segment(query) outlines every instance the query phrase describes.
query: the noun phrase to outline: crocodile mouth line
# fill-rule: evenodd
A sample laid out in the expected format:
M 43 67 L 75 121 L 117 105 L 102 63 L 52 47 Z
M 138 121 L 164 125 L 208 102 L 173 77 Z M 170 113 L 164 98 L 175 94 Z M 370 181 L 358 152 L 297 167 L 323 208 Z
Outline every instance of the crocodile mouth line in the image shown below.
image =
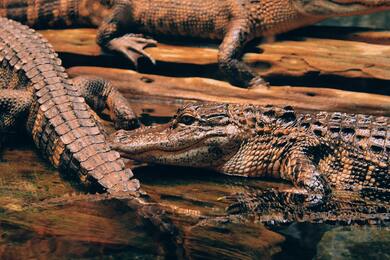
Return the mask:
M 129 154 L 135 155 L 133 154 L 140 155 L 152 153 L 170 154 L 177 153 L 182 153 L 201 147 L 201 146 L 204 142 L 206 140 L 211 137 L 213 137 L 224 136 L 219 134 L 213 134 L 215 135 L 210 135 L 206 137 L 200 139 L 196 142 L 192 143 L 180 148 L 176 149 L 163 149 L 159 148 L 151 149 L 146 151 L 133 153 L 129 152 L 127 152 L 119 151 L 120 155 L 125 158 L 131 159 L 133 157 Z
M 191 150 L 200 147 L 202 142 L 205 139 L 203 139 L 198 142 L 192 144 L 188 146 L 184 147 L 180 149 L 171 150 L 157 149 L 159 148 L 149 150 L 147 151 L 131 154 L 126 152 L 119 152 L 121 156 L 122 157 L 130 159 L 134 158 L 132 157 L 134 156 L 130 156 L 136 154 L 137 156 L 141 156 L 145 154 L 149 154 L 158 153 L 162 155 L 165 154 L 170 155 L 176 153 L 183 153 Z
M 386 7 L 390 6 L 390 3 L 374 4 L 374 3 L 372 4 L 360 1 L 357 1 L 348 3 L 340 2 L 337 0 L 328 0 L 331 2 L 337 5 L 348 6 L 357 5 L 361 5 L 367 7 Z

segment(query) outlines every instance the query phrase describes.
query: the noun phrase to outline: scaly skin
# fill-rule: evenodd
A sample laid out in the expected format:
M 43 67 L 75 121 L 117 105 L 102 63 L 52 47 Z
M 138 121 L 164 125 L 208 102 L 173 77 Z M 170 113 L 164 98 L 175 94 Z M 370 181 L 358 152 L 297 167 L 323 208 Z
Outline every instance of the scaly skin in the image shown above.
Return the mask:
M 390 213 L 389 197 L 390 191 L 390 118 L 348 114 L 320 112 L 316 114 L 299 114 L 290 107 L 279 108 L 271 106 L 240 105 L 234 104 L 208 104 L 194 103 L 186 106 L 178 111 L 173 120 L 168 124 L 143 128 L 131 131 L 120 130 L 111 137 L 112 147 L 126 157 L 141 161 L 174 165 L 208 168 L 230 175 L 250 177 L 262 177 L 287 180 L 296 187 L 285 191 L 252 191 L 238 197 L 239 202 L 229 208 L 230 213 L 239 212 L 244 208 L 259 211 L 274 209 L 285 210 L 299 204 L 298 210 L 304 209 L 309 212 L 324 211 L 342 209 L 361 212 L 361 218 L 368 218 L 370 213 Z M 341 199 L 337 194 L 346 192 L 356 195 Z
M 81 78 L 71 81 L 52 47 L 40 34 L 17 22 L 0 17 L 0 135 L 12 128 L 22 125 L 32 137 L 36 146 L 47 159 L 67 177 L 73 173 L 80 182 L 90 188 L 107 191 L 107 195 L 103 195 L 101 199 L 108 198 L 124 199 L 130 207 L 136 210 L 141 217 L 150 221 L 164 233 L 174 234 L 176 230 L 169 220 L 165 218 L 164 211 L 157 204 L 152 202 L 144 192 L 140 190 L 139 181 L 134 178 L 130 169 L 126 169 L 125 165 L 118 152 L 112 150 L 107 143 L 106 136 L 97 119 L 87 104 L 99 111 L 106 107 L 110 108 L 113 119 L 123 120 L 120 125 L 128 127 L 135 123 L 134 116 L 126 101 L 109 83 L 97 78 Z
M 15 20 L 34 28 L 60 27 L 79 26 L 91 26 L 95 27 L 101 24 L 104 19 L 110 12 L 110 7 L 108 1 L 84 0 L 13 0 L 0 0 L 0 16 Z
M 1 84 L 0 97 L 1 114 L 0 130 L 4 131 L 23 122 L 26 129 L 31 135 L 37 147 L 48 160 L 56 167 L 68 172 L 73 172 L 88 185 L 98 183 L 110 192 L 136 192 L 139 188 L 139 183 L 136 179 L 132 179 L 133 175 L 129 169 L 125 169 L 123 161 L 119 158 L 119 154 L 108 147 L 103 133 L 97 123 L 78 88 L 72 84 L 52 47 L 36 32 L 20 24 L 4 18 L 0 18 L 0 80 Z
M 240 61 L 244 47 L 248 42 L 257 37 L 274 35 L 300 27 L 313 24 L 331 17 L 373 13 L 390 9 L 390 0 L 248 0 L 147 0 L 79 0 L 35 0 L 31 1 L 23 0 L 0 0 L 0 14 L 26 23 L 30 25 L 62 24 L 69 25 L 81 23 L 100 24 L 97 41 L 103 49 L 121 52 L 137 66 L 137 59 L 142 55 L 155 62 L 143 49 L 157 42 L 150 39 L 145 39 L 140 35 L 125 33 L 145 33 L 167 35 L 197 37 L 222 40 L 219 50 L 218 59 L 220 67 L 231 83 L 244 87 L 259 85 L 266 85 L 263 79 L 247 65 Z M 99 23 L 106 14 L 111 6 L 111 15 L 103 22 Z

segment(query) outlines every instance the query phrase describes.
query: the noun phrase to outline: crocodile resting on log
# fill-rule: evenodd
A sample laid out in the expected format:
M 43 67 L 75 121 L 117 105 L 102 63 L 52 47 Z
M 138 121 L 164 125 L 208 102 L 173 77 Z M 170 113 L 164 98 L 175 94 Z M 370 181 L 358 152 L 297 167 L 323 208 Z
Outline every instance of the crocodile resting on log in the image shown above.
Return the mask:
M 106 135 L 88 104 L 98 113 L 106 107 L 110 109 L 112 119 L 120 121 L 119 127 L 133 128 L 138 123 L 126 100 L 109 83 L 97 78 L 77 78 L 73 82 L 69 79 L 57 55 L 50 44 L 33 30 L 17 22 L 0 17 L 0 136 L 13 128 L 20 127 L 26 129 L 31 135 L 36 146 L 47 159 L 67 177 L 76 176 L 75 180 L 81 181 L 86 187 L 96 191 L 108 191 L 100 196 L 103 198 L 116 198 L 126 200 L 131 208 L 135 209 L 140 216 L 152 222 L 164 233 L 176 232 L 169 219 L 165 219 L 164 213 L 157 204 L 150 201 L 147 196 L 140 188 L 139 181 L 133 177 L 132 171 L 126 167 L 118 152 L 112 150 L 107 143 Z
M 245 45 L 254 38 L 274 35 L 300 27 L 310 25 L 331 17 L 357 15 L 390 10 L 390 0 L 384 0 L 217 0 L 110 0 L 0 0 L 0 15 L 16 20 L 34 27 L 85 25 L 100 25 L 97 38 L 97 42 L 103 49 L 115 51 L 123 54 L 137 66 L 137 61 L 140 56 L 144 56 L 154 63 L 153 58 L 142 49 L 148 46 L 157 44 L 154 40 L 144 38 L 140 33 L 147 33 L 159 35 L 186 36 L 222 40 L 219 50 L 218 61 L 221 70 L 232 84 L 244 87 L 259 85 L 263 86 L 268 84 L 253 70 L 240 60 Z M 105 15 L 109 18 L 104 20 Z
M 141 161 L 164 164 L 208 168 L 230 175 L 250 177 L 265 177 L 285 180 L 292 183 L 295 187 L 285 190 L 253 190 L 226 199 L 233 202 L 228 209 L 228 213 L 255 212 L 262 212 L 261 219 L 265 221 L 275 220 L 284 221 L 292 220 L 313 221 L 361 221 L 369 222 L 375 219 L 386 220 L 390 218 L 390 166 L 390 118 L 355 114 L 321 112 L 309 114 L 298 113 L 289 106 L 284 107 L 207 103 L 195 103 L 182 107 L 168 124 L 142 128 L 132 131 L 119 130 L 111 136 L 112 148 L 118 151 L 125 157 Z M 270 214 L 275 210 L 282 214 Z

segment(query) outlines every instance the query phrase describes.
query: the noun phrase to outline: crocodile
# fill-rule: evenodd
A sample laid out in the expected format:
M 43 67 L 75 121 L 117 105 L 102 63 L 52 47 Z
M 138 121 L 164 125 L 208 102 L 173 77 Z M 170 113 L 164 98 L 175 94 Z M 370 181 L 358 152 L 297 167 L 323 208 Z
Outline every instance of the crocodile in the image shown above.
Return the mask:
M 14 127 L 21 126 L 31 134 L 35 144 L 45 157 L 57 168 L 71 172 L 83 180 L 86 185 L 92 187 L 97 183 L 111 193 L 120 192 L 130 192 L 139 190 L 139 182 L 134 178 L 130 169 L 125 169 L 125 166 L 118 153 L 112 150 L 107 144 L 105 135 L 102 128 L 97 122 L 85 100 L 90 100 L 89 104 L 98 109 L 101 102 L 106 101 L 113 111 L 118 110 L 122 112 L 121 108 L 126 105 L 127 101 L 102 80 L 96 79 L 79 78 L 72 82 L 61 65 L 61 61 L 49 43 L 33 30 L 16 22 L 0 17 L 0 108 L 0 131 L 3 133 Z
M 32 29 L 15 21 L 0 17 L 0 136 L 4 137 L 8 132 L 22 129 L 31 135 L 35 145 L 44 157 L 67 179 L 72 179 L 77 186 L 82 186 L 88 191 L 98 192 L 97 197 L 119 199 L 124 201 L 144 219 L 153 223 L 162 233 L 175 234 L 176 230 L 172 223 L 165 216 L 164 210 L 156 203 L 140 188 L 140 183 L 133 175 L 131 169 L 127 168 L 119 153 L 111 149 L 107 141 L 107 136 L 95 112 L 101 112 L 104 108 L 108 107 L 112 119 L 121 121 L 118 126 L 129 128 L 136 127 L 138 122 L 125 98 L 107 82 L 102 79 L 91 77 L 82 77 L 71 80 L 61 65 L 61 61 L 51 45 L 39 34 Z
M 310 213 L 310 219 L 320 219 L 318 212 L 327 213 L 322 216 L 335 220 L 346 212 L 345 216 L 355 216 L 356 221 L 361 216 L 368 218 L 380 215 L 386 219 L 390 218 L 390 121 L 390 117 L 334 112 L 297 113 L 290 105 L 284 107 L 218 103 L 191 103 L 181 108 L 169 123 L 140 128 L 133 131 L 119 130 L 110 136 L 111 147 L 124 157 L 145 162 L 212 169 L 228 175 L 274 179 L 290 182 L 293 187 L 280 190 L 252 189 L 245 193 L 225 197 L 231 204 L 228 208 L 228 213 L 235 214 L 246 212 L 266 212 L 277 209 L 289 214 L 289 219 L 295 214 Z M 284 219 L 283 216 L 278 215 L 278 219 Z
M 200 0 L 86 0 L 0 0 L 0 16 L 6 16 L 32 26 L 81 25 L 99 26 L 97 37 L 97 42 L 103 50 L 119 52 L 132 61 L 137 68 L 137 59 L 142 56 L 155 63 L 154 59 L 143 49 L 155 45 L 157 41 L 144 37 L 142 33 L 154 35 L 188 36 L 222 41 L 219 47 L 218 62 L 221 71 L 231 84 L 243 87 L 264 86 L 269 86 L 257 72 L 241 61 L 245 45 L 255 38 L 271 36 L 304 26 L 311 25 L 331 17 L 357 15 L 390 10 L 390 0 L 234 0 Z

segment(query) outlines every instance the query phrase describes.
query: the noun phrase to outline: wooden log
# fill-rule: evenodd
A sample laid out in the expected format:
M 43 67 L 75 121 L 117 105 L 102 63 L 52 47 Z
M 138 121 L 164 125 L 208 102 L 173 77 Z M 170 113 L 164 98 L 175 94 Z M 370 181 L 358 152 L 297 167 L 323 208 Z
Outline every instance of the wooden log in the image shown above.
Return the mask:
M 344 33 L 340 37 L 348 40 L 300 37 L 294 40 L 286 40 L 258 45 L 262 53 L 249 52 L 245 54 L 243 60 L 258 71 L 263 76 L 268 77 L 281 75 L 299 77 L 312 74 L 327 75 L 333 75 L 351 78 L 360 78 L 386 80 L 390 80 L 390 46 L 349 40 L 350 39 L 369 41 L 366 39 L 371 39 L 376 42 L 381 41 L 388 44 L 390 37 L 390 32 L 355 32 L 348 35 Z M 157 61 L 179 64 L 214 65 L 217 63 L 217 44 L 203 43 L 190 43 L 186 41 L 176 45 L 162 43 L 155 47 L 147 48 L 147 52 L 151 54 Z M 101 52 L 95 41 L 96 29 L 70 29 L 68 30 L 49 30 L 40 32 L 53 44 L 56 51 L 91 56 L 100 56 Z
M 129 99 L 134 103 L 145 109 L 151 108 L 151 114 L 159 116 L 170 116 L 176 107 L 186 102 L 195 100 L 221 102 L 242 103 L 286 105 L 287 104 L 291 105 L 300 110 L 313 111 L 319 110 L 348 112 L 353 113 L 364 113 L 390 116 L 390 97 L 381 95 L 351 92 L 333 89 L 319 88 L 295 87 L 279 87 L 243 89 L 232 86 L 225 82 L 210 79 L 200 78 L 180 78 L 143 74 L 130 70 L 95 67 L 73 67 L 67 70 L 71 77 L 83 75 L 98 75 L 109 80 Z M 168 103 L 172 106 L 163 110 L 152 108 L 157 104 L 163 103 Z M 142 111 L 138 108 L 138 112 Z
M 368 31 L 366 32 L 360 32 L 354 33 L 350 35 L 349 39 L 356 41 L 360 41 L 364 42 L 380 44 L 385 45 L 390 45 L 390 32 L 388 31 Z

